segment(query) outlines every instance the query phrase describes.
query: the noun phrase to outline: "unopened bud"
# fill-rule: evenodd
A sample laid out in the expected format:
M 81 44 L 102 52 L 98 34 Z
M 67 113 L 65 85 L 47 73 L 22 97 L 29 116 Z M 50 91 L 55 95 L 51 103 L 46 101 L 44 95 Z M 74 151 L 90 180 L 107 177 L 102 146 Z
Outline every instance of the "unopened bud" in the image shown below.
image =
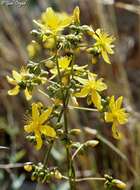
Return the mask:
M 97 130 L 89 128 L 90 127 L 85 127 L 84 129 L 87 134 L 97 136 L 98 133 Z
M 24 170 L 28 171 L 26 172 L 31 172 L 32 170 L 32 165 L 28 164 L 26 165 L 24 165 Z
M 88 53 L 92 53 L 94 51 L 93 48 L 88 48 L 87 51 Z
M 120 180 L 116 179 L 113 179 L 112 182 L 113 186 L 114 186 L 120 189 L 125 189 L 126 188 L 126 184 Z
M 39 173 L 39 175 L 40 177 L 44 176 L 44 172 L 43 171 Z
M 62 129 L 58 129 L 57 131 L 57 135 L 61 135 L 60 136 L 64 134 L 64 131 Z
M 62 175 L 57 169 L 54 173 L 54 177 L 59 180 L 62 179 Z
M 80 10 L 78 6 L 74 9 L 73 14 L 73 18 L 75 23 L 80 23 Z
M 55 65 L 53 61 L 49 60 L 45 63 L 45 66 L 49 68 L 50 69 L 52 69 L 54 66 Z
M 81 131 L 80 129 L 75 129 L 77 128 L 70 130 L 69 134 L 70 132 L 70 135 L 78 135 L 82 132 Z
M 98 145 L 99 141 L 95 140 L 90 140 L 86 142 L 83 144 L 87 147 L 91 146 L 89 147 L 96 147 L 94 146 Z

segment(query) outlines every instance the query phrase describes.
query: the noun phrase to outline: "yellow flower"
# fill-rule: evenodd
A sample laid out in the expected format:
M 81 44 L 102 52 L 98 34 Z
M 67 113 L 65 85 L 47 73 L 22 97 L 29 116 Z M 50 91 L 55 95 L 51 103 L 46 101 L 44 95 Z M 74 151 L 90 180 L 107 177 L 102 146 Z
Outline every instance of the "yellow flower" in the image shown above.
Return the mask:
M 44 31 L 47 30 L 51 32 L 52 34 L 56 34 L 62 30 L 66 27 L 70 25 L 72 21 L 72 16 L 68 15 L 69 14 L 62 12 L 64 13 L 59 13 L 54 11 L 50 6 L 49 8 L 47 8 L 45 12 L 41 15 L 41 25 L 40 25 L 41 27 Z
M 71 61 L 71 57 L 65 56 L 63 57 L 58 58 L 58 62 L 59 68 L 61 72 L 70 68 L 69 67 Z M 53 73 L 53 77 L 51 78 L 54 78 L 58 73 L 57 67 L 56 67 L 52 69 L 51 70 L 52 75 Z
M 101 99 L 100 92 L 101 92 L 106 89 L 107 89 L 107 85 L 102 81 L 103 79 L 101 78 L 97 80 L 96 81 L 97 75 L 95 74 L 89 73 L 88 76 L 88 80 L 84 79 L 78 79 L 81 84 L 82 82 L 83 86 L 83 87 L 80 92 L 75 94 L 76 97 L 87 97 L 85 96 L 90 95 L 91 97 L 91 99 L 93 103 L 97 108 L 99 110 L 103 109 L 102 108 Z
M 14 88 L 8 91 L 8 94 L 12 96 L 17 95 L 20 91 L 20 84 L 22 84 L 24 80 L 26 75 L 26 72 L 23 68 L 19 74 L 17 71 L 13 70 L 12 73 L 13 78 L 12 78 L 8 76 L 7 77 L 8 82 L 16 87 L 14 87 Z M 33 97 L 32 96 L 27 87 L 26 87 L 24 91 L 26 99 L 29 100 Z
M 67 56 L 65 56 L 58 59 L 58 64 L 60 68 L 65 70 L 66 69 L 69 67 L 71 60 L 71 58 Z
M 39 150 L 42 146 L 43 142 L 42 141 L 42 134 L 48 137 L 56 138 L 54 137 L 56 137 L 56 133 L 54 129 L 50 126 L 46 124 L 43 124 L 49 119 L 49 115 L 50 116 L 52 112 L 52 108 L 48 108 L 45 112 L 44 110 L 40 115 L 39 108 L 39 104 L 35 103 L 33 103 L 32 106 L 32 119 L 28 124 L 24 126 L 24 130 L 28 133 L 29 133 L 33 132 L 35 136 L 36 142 L 36 149 Z
M 99 29 L 97 29 L 93 36 L 93 37 L 96 41 L 96 44 L 95 42 L 94 47 L 96 47 L 100 50 L 99 51 L 101 54 L 105 62 L 108 62 L 106 63 L 111 64 L 108 54 L 113 54 L 114 52 L 112 48 L 115 46 L 113 45 L 112 44 L 112 43 L 115 39 L 111 36 L 110 36 L 106 33 L 103 32 Z
M 118 132 L 117 128 L 119 125 L 119 124 L 123 125 L 123 124 L 127 123 L 128 119 L 128 114 L 126 113 L 124 108 L 121 108 L 122 103 L 123 99 L 122 95 L 121 97 L 119 97 L 115 102 L 115 99 L 113 95 L 110 99 L 109 104 L 109 111 L 107 112 L 105 112 L 105 121 L 108 122 L 112 122 L 113 124 L 112 126 L 112 130 L 114 138 L 118 138 L 117 139 L 121 138 L 121 134 Z

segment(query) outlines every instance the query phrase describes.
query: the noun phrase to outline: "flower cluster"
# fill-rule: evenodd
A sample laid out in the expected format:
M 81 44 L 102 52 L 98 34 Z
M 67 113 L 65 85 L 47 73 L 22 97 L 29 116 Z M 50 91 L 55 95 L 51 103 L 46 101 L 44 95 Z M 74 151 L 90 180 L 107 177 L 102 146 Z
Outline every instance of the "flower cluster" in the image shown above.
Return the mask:
M 38 68 L 32 68 L 34 69 L 25 68 L 27 69 L 22 68 L 20 72 L 18 72 L 14 70 L 12 72 L 12 78 L 8 76 L 7 77 L 8 82 L 12 85 L 14 85 L 14 88 L 8 91 L 8 94 L 12 96 L 18 95 L 21 90 L 24 90 L 25 96 L 27 100 L 31 100 L 32 96 L 33 87 L 38 85 L 46 83 L 46 76 L 45 78 L 43 71 L 41 74 L 41 70 L 38 74 Z
M 71 187 L 74 185 L 75 171 L 74 173 L 73 159 L 79 152 L 85 143 L 78 143 L 73 157 L 71 154 L 71 149 L 75 143 L 71 138 L 72 133 L 69 129 L 67 116 L 69 107 L 74 107 L 73 105 L 78 105 L 79 98 L 86 98 L 88 104 L 94 107 L 103 117 L 105 122 L 112 123 L 112 130 L 114 138 L 120 138 L 121 134 L 118 130 L 119 125 L 127 124 L 128 116 L 124 107 L 122 109 L 122 102 L 123 98 L 122 96 L 115 100 L 114 96 L 106 97 L 108 87 L 103 78 L 98 76 L 98 74 L 90 71 L 91 65 L 87 64 L 77 64 L 77 57 L 80 52 L 88 54 L 91 59 L 90 63 L 94 57 L 98 61 L 104 61 L 109 64 L 111 63 L 109 56 L 114 53 L 113 48 L 114 38 L 99 28 L 95 32 L 91 26 L 84 25 L 80 25 L 80 11 L 78 7 L 75 8 L 72 14 L 62 13 L 55 12 L 50 6 L 42 15 L 40 19 L 34 21 L 36 28 L 32 32 L 34 39 L 27 47 L 28 54 L 31 59 L 26 68 L 21 70 L 19 73 L 13 69 L 12 74 L 13 78 L 7 76 L 7 79 L 10 84 L 15 85 L 13 89 L 8 91 L 8 95 L 16 95 L 23 89 L 27 100 L 32 100 L 34 86 L 45 85 L 44 90 L 36 89 L 46 97 L 50 99 L 51 105 L 46 106 L 39 102 L 32 102 L 31 115 L 23 129 L 32 137 L 27 139 L 33 139 L 37 150 L 41 149 L 43 145 L 50 144 L 50 149 L 48 149 L 47 160 L 52 147 L 56 140 L 62 141 L 66 149 L 69 169 L 68 174 L 69 183 Z M 47 175 L 49 180 L 51 171 L 54 176 L 55 170 L 51 170 L 42 165 L 34 167 L 33 175 L 34 179 L 41 179 L 41 181 L 45 181 Z M 44 58 L 41 60 L 36 59 L 36 54 L 42 46 L 42 43 L 45 50 Z M 95 141 L 91 139 L 90 143 L 86 143 L 86 146 L 94 145 Z M 32 170 L 31 167 L 26 167 L 26 169 Z M 73 129 L 73 131 L 77 131 L 77 129 Z M 87 35 L 90 40 L 87 40 Z

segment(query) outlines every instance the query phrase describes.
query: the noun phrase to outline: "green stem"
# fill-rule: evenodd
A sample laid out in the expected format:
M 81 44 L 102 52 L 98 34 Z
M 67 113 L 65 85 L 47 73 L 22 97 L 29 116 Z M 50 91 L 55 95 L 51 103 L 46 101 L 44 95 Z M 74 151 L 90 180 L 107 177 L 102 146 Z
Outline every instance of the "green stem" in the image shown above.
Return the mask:
M 61 88 L 63 103 L 63 111 L 62 109 L 61 114 L 65 115 L 64 116 L 64 126 L 66 141 L 70 141 L 69 140 L 68 133 L 68 126 L 67 117 L 67 113 L 69 98 L 69 88 L 67 91 L 65 95 L 64 94 L 63 89 Z M 67 157 L 68 170 L 68 174 L 69 178 L 70 189 L 73 190 L 75 189 L 74 185 L 74 181 L 72 179 L 73 176 L 72 175 L 73 167 L 71 159 L 71 155 L 68 143 L 66 142 L 66 147 L 65 145 Z M 59 81 L 62 87 L 61 75 L 58 62 L 57 57 L 56 55 L 56 62 L 58 73 Z
M 46 164 L 47 165 L 50 153 L 54 143 L 54 140 L 50 142 L 49 149 L 48 147 L 44 160 L 43 164 L 45 168 Z
M 73 164 L 73 162 L 70 150 L 69 144 L 68 128 L 67 112 L 68 108 L 69 98 L 69 87 L 66 93 L 66 97 L 63 99 L 63 103 L 64 117 L 64 124 L 66 139 L 68 142 L 68 144 L 66 141 L 66 151 L 67 155 L 68 171 L 68 175 L 70 187 L 71 190 L 75 190 L 76 189 L 75 184 L 75 172 Z M 73 79 L 73 70 L 74 56 L 72 56 L 71 67 L 71 75 Z
M 56 64 L 58 75 L 59 82 L 61 86 L 61 92 L 63 103 L 63 107 L 60 113 L 60 117 L 63 115 L 64 117 L 64 126 L 66 141 L 67 141 L 65 146 L 66 150 L 67 157 L 68 173 L 68 177 L 70 186 L 70 190 L 75 190 L 74 180 L 72 180 L 73 176 L 75 179 L 75 173 L 72 177 L 73 165 L 72 163 L 70 149 L 68 144 L 69 144 L 68 128 L 67 115 L 68 106 L 69 98 L 69 89 L 68 87 L 67 91 L 65 95 L 63 91 L 63 86 L 61 78 L 61 74 L 58 62 L 58 51 L 56 47 L 55 57 L 56 55 Z M 73 78 L 73 64 L 72 62 L 72 67 L 71 72 Z M 57 42 L 57 40 L 55 37 L 55 41 Z M 59 119 L 58 117 L 58 121 L 60 121 L 60 118 Z
M 75 179 L 74 181 L 75 177 L 75 173 L 73 165 L 73 160 L 72 160 L 69 146 L 69 141 L 68 130 L 67 114 L 67 104 L 66 106 L 65 102 L 64 100 L 63 104 L 64 102 L 63 106 L 64 112 L 64 124 L 65 132 L 66 140 L 67 142 L 68 141 L 67 143 L 66 141 L 66 146 L 65 145 L 66 149 L 67 158 L 68 170 L 68 175 L 70 187 L 71 190 L 75 190 Z

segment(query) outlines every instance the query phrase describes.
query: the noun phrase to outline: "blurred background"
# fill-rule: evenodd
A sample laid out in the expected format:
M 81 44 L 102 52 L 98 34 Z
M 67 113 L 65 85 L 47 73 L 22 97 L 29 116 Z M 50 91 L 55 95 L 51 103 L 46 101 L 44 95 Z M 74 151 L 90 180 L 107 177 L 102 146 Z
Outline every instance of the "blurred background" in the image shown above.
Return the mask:
M 97 115 L 92 112 L 74 111 L 70 112 L 71 117 L 70 122 L 72 126 L 76 127 L 87 128 L 84 133 L 82 139 L 91 139 L 95 137 L 95 130 L 91 131 L 89 136 L 89 128 L 97 130 L 97 137 L 100 141 L 100 145 L 96 148 L 88 152 L 88 156 L 83 154 L 76 159 L 77 169 L 81 175 L 103 176 L 106 173 L 122 180 L 127 183 L 127 190 L 140 190 L 140 100 L 140 0 L 48 0 L 0 0 L 0 145 L 9 147 L 9 150 L 0 150 L 0 190 L 34 190 L 42 190 L 47 189 L 56 190 L 68 190 L 68 185 L 65 181 L 60 184 L 54 184 L 42 186 L 31 182 L 30 177 L 22 168 L 18 168 L 17 163 L 23 163 L 29 161 L 37 162 L 42 159 L 44 150 L 41 150 L 41 153 L 36 152 L 30 144 L 26 141 L 23 126 L 26 120 L 26 109 L 29 106 L 22 94 L 15 97 L 11 97 L 7 96 L 7 91 L 10 87 L 6 80 L 5 76 L 9 74 L 13 69 L 18 69 L 27 64 L 28 58 L 26 48 L 27 45 L 32 39 L 30 32 L 34 28 L 32 20 L 39 18 L 40 14 L 49 6 L 53 7 L 56 11 L 64 11 L 71 13 L 74 7 L 78 5 L 81 11 L 81 23 L 92 25 L 94 29 L 101 27 L 116 37 L 116 53 L 112 59 L 112 65 L 102 64 L 93 66 L 93 70 L 103 76 L 107 82 L 109 87 L 108 94 L 123 95 L 126 108 L 130 113 L 129 123 L 122 128 L 124 137 L 120 142 L 112 138 L 111 130 L 110 126 L 103 124 L 99 119 Z M 65 152 L 62 148 L 59 153 L 57 145 L 52 151 L 52 157 L 50 160 L 50 165 L 62 165 L 65 161 Z M 104 190 L 103 182 L 89 182 L 78 183 L 76 188 L 82 190 L 99 189 Z M 34 99 L 44 101 L 44 97 L 36 93 Z M 79 61 L 88 61 L 80 55 Z M 8 164 L 6 167 L 2 164 Z

